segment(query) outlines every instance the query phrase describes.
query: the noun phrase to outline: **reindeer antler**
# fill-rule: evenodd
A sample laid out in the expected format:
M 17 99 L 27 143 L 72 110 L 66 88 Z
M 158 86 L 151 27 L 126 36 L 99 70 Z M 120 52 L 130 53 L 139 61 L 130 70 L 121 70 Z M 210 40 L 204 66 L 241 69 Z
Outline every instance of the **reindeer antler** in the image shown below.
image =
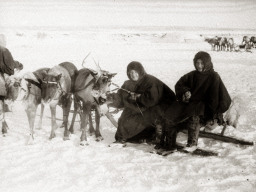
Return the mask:
M 90 54 L 92 52 L 89 52 L 83 60 L 82 65 L 82 67 L 86 67 L 84 65 L 85 61 Z
M 97 64 L 94 58 L 95 57 L 92 57 L 97 68 L 101 71 L 101 68 L 99 64 L 99 60 Z

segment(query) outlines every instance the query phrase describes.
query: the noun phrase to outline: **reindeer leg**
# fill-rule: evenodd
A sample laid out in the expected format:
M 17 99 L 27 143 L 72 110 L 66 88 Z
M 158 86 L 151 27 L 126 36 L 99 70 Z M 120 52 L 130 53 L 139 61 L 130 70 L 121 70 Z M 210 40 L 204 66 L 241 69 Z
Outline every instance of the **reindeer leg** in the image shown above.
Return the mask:
M 87 145 L 88 145 L 86 133 L 86 129 L 88 122 L 89 115 L 88 115 L 91 109 L 90 108 L 92 107 L 85 106 L 83 103 L 83 112 L 81 116 L 82 117 L 81 120 L 81 125 L 82 133 L 80 139 L 80 145 L 84 146 Z
M 69 128 L 69 132 L 72 134 L 74 134 L 74 124 L 77 113 L 77 111 L 75 108 L 74 111 L 72 118 L 71 124 Z
M 69 131 L 72 135 L 74 132 L 74 125 L 77 113 L 78 113 L 78 109 L 79 105 L 78 106 L 78 101 L 74 96 L 74 112 L 72 118 L 71 124 L 69 128 Z
M 64 131 L 64 138 L 62 139 L 66 140 L 69 140 L 70 133 L 68 129 L 68 122 L 69 112 L 71 107 L 71 103 L 72 103 L 71 97 L 67 99 L 67 103 L 63 105 L 63 122 L 65 130 Z
M 50 105 L 51 115 L 51 132 L 49 140 L 50 139 L 54 139 L 52 138 L 56 137 L 55 131 L 57 127 L 56 118 L 56 105 Z
M 99 127 L 100 121 L 100 111 L 98 106 L 97 106 L 95 111 L 95 115 L 96 129 L 95 135 L 96 137 L 96 141 L 100 141 L 104 139 L 101 134 L 100 131 Z
M 92 111 L 90 111 L 89 114 L 89 130 L 90 136 L 94 135 L 92 134 L 95 133 L 94 126 L 93 128 L 92 115 Z
M 36 112 L 38 105 L 28 105 L 25 110 L 28 118 L 30 130 L 30 134 L 28 142 L 28 144 L 32 144 L 34 139 L 34 134 L 33 136 L 34 132 L 33 130 L 34 128 L 34 121 L 35 123 Z
M 4 121 L 5 123 L 4 116 L 4 105 L 3 107 L 4 103 L 3 100 L 0 100 L 0 129 L 1 127 L 0 132 L 1 130 L 3 134 L 7 133 L 7 131 L 5 127 L 4 126 Z
M 41 102 L 41 107 L 40 118 L 38 124 L 37 129 L 42 129 L 42 120 L 44 111 L 44 107 L 45 107 Z

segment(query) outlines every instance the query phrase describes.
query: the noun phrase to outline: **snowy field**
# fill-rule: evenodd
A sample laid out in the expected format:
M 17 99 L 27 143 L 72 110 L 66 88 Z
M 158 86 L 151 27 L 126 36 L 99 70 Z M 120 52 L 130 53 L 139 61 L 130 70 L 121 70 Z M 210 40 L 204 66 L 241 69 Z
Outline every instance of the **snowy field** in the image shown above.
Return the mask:
M 153 0 L 124 1 L 116 0 L 66 0 L 51 1 L 7 0 L 0 0 L 0 34 L 5 36 L 7 48 L 12 52 L 14 58 L 24 64 L 23 72 L 32 71 L 42 67 L 51 67 L 65 61 L 73 62 L 79 70 L 84 57 L 91 51 L 102 68 L 109 71 L 118 73 L 112 80 L 120 86 L 127 79 L 126 72 L 126 65 L 133 60 L 139 61 L 143 64 L 147 72 L 159 78 L 173 89 L 176 82 L 184 74 L 194 69 L 192 60 L 195 54 L 201 50 L 209 52 L 212 57 L 214 68 L 221 76 L 233 100 L 233 108 L 231 112 L 236 128 L 229 126 L 226 131 L 225 135 L 256 142 L 256 48 L 250 52 L 212 52 L 210 45 L 204 42 L 204 37 L 219 35 L 234 37 L 236 43 L 241 44 L 243 35 L 256 36 L 256 1 L 240 0 L 236 1 L 226 0 L 193 1 Z M 29 130 L 28 121 L 21 102 L 17 100 L 13 106 L 13 112 L 7 113 L 6 120 L 9 126 L 8 134 L 4 137 L 0 135 L 0 191 L 9 192 L 51 192 L 108 191 L 112 192 L 129 191 L 141 192 L 145 191 L 164 192 L 253 192 L 256 188 L 256 146 L 249 147 L 226 143 L 210 139 L 199 138 L 199 147 L 219 152 L 220 156 L 216 157 L 203 157 L 188 155 L 180 152 L 164 157 L 149 152 L 154 147 L 146 144 L 130 145 L 125 148 L 107 146 L 114 141 L 115 128 L 105 116 L 101 118 L 101 130 L 104 140 L 96 143 L 94 135 L 88 137 L 90 145 L 85 147 L 79 145 L 80 134 L 79 123 L 75 123 L 75 133 L 69 141 L 63 141 L 63 128 L 56 130 L 57 137 L 52 140 L 48 140 L 50 133 L 50 112 L 47 108 L 43 120 L 43 130 L 35 129 L 35 139 L 33 145 L 27 145 Z M 181 133 L 178 137 L 179 142 L 186 144 L 186 135 Z M 89 59 L 85 66 L 95 68 L 93 61 Z M 217 127 L 213 132 L 220 133 L 222 127 Z M 57 117 L 61 118 L 62 111 L 59 107 Z M 117 120 L 120 113 L 113 116 Z

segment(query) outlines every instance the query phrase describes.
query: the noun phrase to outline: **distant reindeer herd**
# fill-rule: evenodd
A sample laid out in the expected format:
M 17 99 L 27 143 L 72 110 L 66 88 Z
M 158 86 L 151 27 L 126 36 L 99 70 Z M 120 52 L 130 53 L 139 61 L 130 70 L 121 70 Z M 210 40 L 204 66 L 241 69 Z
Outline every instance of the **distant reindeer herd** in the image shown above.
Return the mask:
M 236 44 L 233 37 L 224 37 L 216 36 L 212 38 L 205 38 L 205 41 L 209 43 L 210 44 L 213 51 L 240 51 L 242 50 L 250 52 L 252 48 L 256 48 L 256 37 L 254 36 L 250 37 L 248 36 L 244 36 L 242 40 L 241 44 Z

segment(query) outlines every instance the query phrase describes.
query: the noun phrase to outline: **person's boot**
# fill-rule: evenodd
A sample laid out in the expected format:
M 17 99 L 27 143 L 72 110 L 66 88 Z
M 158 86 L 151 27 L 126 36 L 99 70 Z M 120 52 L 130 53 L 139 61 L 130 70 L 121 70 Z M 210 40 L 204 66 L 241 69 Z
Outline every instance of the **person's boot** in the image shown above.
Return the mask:
M 169 127 L 167 133 L 167 145 L 166 150 L 173 151 L 177 151 L 176 141 L 177 135 L 177 128 L 175 127 Z
M 4 112 L 12 112 L 9 107 L 5 102 L 4 105 Z
M 198 139 L 200 128 L 200 120 L 199 116 L 195 116 L 191 117 L 188 121 L 188 138 L 186 147 L 184 149 L 185 151 L 192 152 L 196 150 L 197 148 Z
M 6 134 L 7 132 L 8 125 L 7 124 L 4 120 L 2 123 L 2 134 Z
M 155 140 L 155 144 L 156 144 L 154 148 L 157 149 L 164 148 L 164 137 L 165 137 L 163 132 L 164 132 L 163 128 L 164 128 L 161 124 L 157 124 L 156 127 L 156 131 L 155 136 L 156 134 Z

